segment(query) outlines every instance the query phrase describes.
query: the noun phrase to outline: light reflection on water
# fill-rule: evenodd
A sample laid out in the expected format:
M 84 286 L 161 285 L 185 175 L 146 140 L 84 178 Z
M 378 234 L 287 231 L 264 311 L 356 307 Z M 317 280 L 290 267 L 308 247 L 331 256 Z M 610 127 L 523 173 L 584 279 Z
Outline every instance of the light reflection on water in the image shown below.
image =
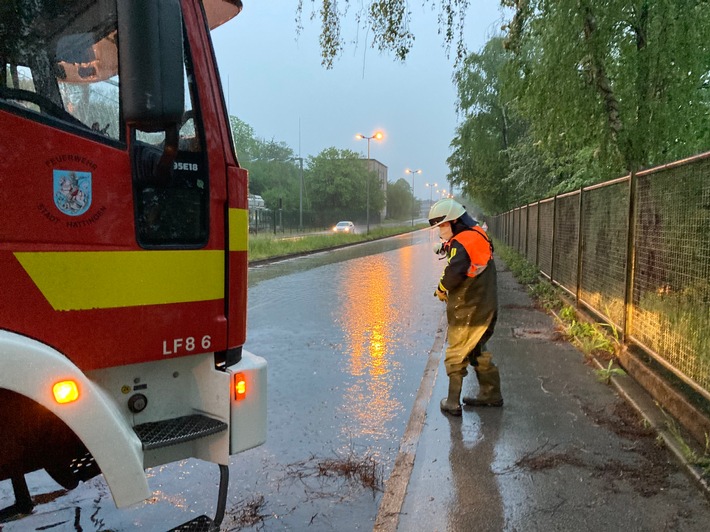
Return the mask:
M 248 281 L 250 289 L 261 282 L 278 277 L 327 265 L 353 260 L 370 255 L 383 253 L 403 247 L 412 245 L 415 238 L 414 233 L 408 233 L 397 236 L 358 244 L 348 247 L 337 249 L 326 250 L 305 256 L 284 259 L 269 263 L 249 267 Z
M 358 426 L 342 427 L 359 435 L 385 437 L 388 432 L 387 424 L 401 412 L 403 405 L 393 392 L 399 378 L 400 363 L 392 357 L 401 338 L 403 311 L 410 308 L 410 291 L 400 289 L 410 283 L 412 247 L 405 247 L 395 253 L 367 257 L 348 262 L 342 272 L 339 313 L 336 319 L 342 326 L 347 344 L 342 350 L 349 356 L 349 371 L 354 380 L 346 391 L 346 400 L 343 407 Z

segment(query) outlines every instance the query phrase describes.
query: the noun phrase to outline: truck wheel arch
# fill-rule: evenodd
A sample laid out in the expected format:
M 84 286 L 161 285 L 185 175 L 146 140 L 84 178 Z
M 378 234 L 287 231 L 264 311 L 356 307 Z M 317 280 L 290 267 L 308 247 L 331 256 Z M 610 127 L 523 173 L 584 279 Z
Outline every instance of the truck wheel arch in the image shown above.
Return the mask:
M 123 507 L 142 501 L 151 495 L 143 467 L 143 453 L 140 441 L 107 394 L 98 386 L 88 379 L 84 373 L 60 352 L 45 344 L 18 334 L 0 329 L 0 387 L 19 393 L 43 406 L 65 423 L 77 436 L 91 453 L 102 472 L 117 506 Z M 52 386 L 62 379 L 72 379 L 78 384 L 80 396 L 78 401 L 62 405 L 57 404 L 52 395 Z

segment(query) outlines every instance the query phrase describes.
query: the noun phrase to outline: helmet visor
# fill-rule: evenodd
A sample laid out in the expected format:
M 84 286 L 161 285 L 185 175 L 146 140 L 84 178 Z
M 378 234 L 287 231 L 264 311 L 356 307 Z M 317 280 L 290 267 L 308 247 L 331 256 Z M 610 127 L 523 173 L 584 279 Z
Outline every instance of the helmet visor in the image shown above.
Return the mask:
M 446 217 L 447 216 L 440 216 L 438 217 L 437 217 L 429 219 L 430 226 L 434 226 L 442 222 L 443 222 Z

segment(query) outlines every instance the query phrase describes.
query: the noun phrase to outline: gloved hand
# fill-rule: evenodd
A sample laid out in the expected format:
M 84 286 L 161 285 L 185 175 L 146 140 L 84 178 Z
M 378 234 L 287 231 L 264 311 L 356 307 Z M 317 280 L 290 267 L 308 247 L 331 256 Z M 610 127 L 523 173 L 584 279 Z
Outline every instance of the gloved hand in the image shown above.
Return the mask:
M 437 288 L 434 294 L 440 301 L 447 302 L 448 300 L 448 296 L 447 292 L 442 291 Z
M 444 255 L 446 254 L 445 243 L 441 242 L 434 245 L 434 253 L 438 255 Z

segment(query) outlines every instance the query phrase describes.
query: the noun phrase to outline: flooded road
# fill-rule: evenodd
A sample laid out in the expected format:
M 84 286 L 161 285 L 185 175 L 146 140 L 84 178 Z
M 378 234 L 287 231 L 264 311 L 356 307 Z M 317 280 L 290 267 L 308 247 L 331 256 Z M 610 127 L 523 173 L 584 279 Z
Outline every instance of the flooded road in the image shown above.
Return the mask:
M 378 532 L 443 531 L 654 531 L 705 532 L 710 521 L 710 505 L 704 494 L 629 404 L 655 404 L 629 381 L 618 391 L 602 382 L 573 345 L 557 340 L 553 318 L 533 306 L 525 288 L 518 283 L 504 264 L 498 264 L 499 320 L 489 346 L 500 368 L 505 407 L 490 409 L 465 408 L 460 418 L 441 415 L 438 400 L 446 395 L 447 379 L 442 367 L 444 307 L 432 294 L 444 264 L 432 251 L 434 235 L 428 230 L 412 234 L 252 268 L 249 272 L 248 350 L 269 360 L 268 439 L 264 445 L 231 458 L 228 500 L 222 530 L 309 531 L 371 531 L 376 522 Z M 217 497 L 218 467 L 192 459 L 147 471 L 152 498 L 126 510 L 117 510 L 100 476 L 67 493 L 42 472 L 27 476 L 37 505 L 32 515 L 0 526 L 0 531 L 165 531 L 202 514 L 214 516 Z M 13 502 L 9 481 L 0 483 L 0 507 Z M 476 392 L 474 376 L 464 379 L 464 393 Z
M 246 349 L 268 359 L 268 437 L 266 445 L 232 457 L 230 468 L 230 487 L 223 530 L 372 530 L 382 492 L 382 483 L 390 474 L 444 307 L 432 294 L 444 264 L 432 251 L 435 235 L 427 230 L 249 269 L 248 337 Z M 217 495 L 218 470 L 216 465 L 190 460 L 149 470 L 149 483 L 154 495 L 148 502 L 127 509 L 117 510 L 100 476 L 66 494 L 43 473 L 27 475 L 31 493 L 41 501 L 30 516 L 0 526 L 3 532 L 19 530 L 166 530 L 201 514 L 214 515 Z M 13 502 L 9 481 L 0 483 L 0 507 Z
M 269 442 L 253 452 L 265 466 L 257 467 L 253 459 L 243 466 L 254 472 L 243 477 L 252 487 L 246 492 L 261 493 L 278 490 L 280 497 L 267 503 L 266 513 L 273 514 L 267 530 L 372 530 L 381 492 L 341 476 L 304 475 L 321 460 L 332 460 L 344 467 L 373 464 L 379 480 L 388 478 L 444 308 L 432 295 L 443 265 L 432 252 L 431 232 L 422 232 L 250 270 L 248 348 L 269 359 Z M 264 470 L 277 474 L 264 484 Z

